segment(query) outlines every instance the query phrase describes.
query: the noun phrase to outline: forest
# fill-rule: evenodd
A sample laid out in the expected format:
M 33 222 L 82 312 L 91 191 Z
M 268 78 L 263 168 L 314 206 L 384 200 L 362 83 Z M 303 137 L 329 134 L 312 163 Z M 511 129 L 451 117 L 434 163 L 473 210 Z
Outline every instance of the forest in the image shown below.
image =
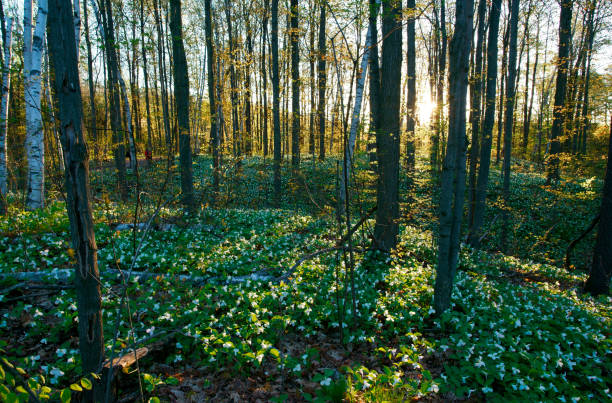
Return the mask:
M 2 0 L 0 8 L 0 402 L 299 402 L 612 401 L 612 57 L 612 1 L 598 0 Z

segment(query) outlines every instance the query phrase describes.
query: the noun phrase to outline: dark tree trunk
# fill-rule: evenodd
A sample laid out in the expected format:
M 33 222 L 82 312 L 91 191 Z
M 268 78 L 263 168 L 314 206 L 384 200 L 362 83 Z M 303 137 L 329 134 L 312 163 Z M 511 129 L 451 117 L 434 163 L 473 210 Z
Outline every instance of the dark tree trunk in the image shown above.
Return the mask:
M 567 79 L 569 64 L 569 51 L 572 34 L 571 29 L 573 0 L 561 0 L 561 7 L 559 33 L 559 48 L 557 62 L 557 73 L 553 112 L 553 119 L 550 138 L 550 149 L 548 158 L 547 181 L 552 182 L 558 181 L 560 177 L 559 168 L 559 159 L 558 155 L 561 151 L 561 145 L 560 141 L 562 136 L 564 117 L 565 102 L 567 86 Z
M 115 49 L 115 43 L 114 25 L 110 0 L 105 0 L 100 3 L 103 7 L 102 11 L 105 39 L 105 48 L 107 60 L 109 79 L 110 104 L 111 129 L 113 134 L 114 154 L 115 163 L 118 174 L 118 182 L 121 196 L 123 200 L 127 199 L 127 188 L 125 158 L 125 151 L 123 129 L 121 122 L 119 79 L 119 70 L 117 56 Z
M 380 109 L 381 101 L 380 102 L 381 87 L 378 42 L 378 32 L 377 23 L 378 9 L 380 6 L 380 0 L 369 0 L 369 22 L 372 39 L 372 47 L 369 54 L 370 59 L 369 64 L 370 92 L 370 109 L 371 115 L 370 130 L 376 139 L 380 124 Z M 376 142 L 368 143 L 368 151 L 370 155 L 370 163 L 376 160 Z
M 431 156 L 432 170 L 438 171 L 438 163 L 441 152 L 440 145 L 443 129 L 442 124 L 443 116 L 444 94 L 444 90 L 446 63 L 447 42 L 446 21 L 446 11 L 445 0 L 440 0 L 440 11 L 439 26 L 440 36 L 435 40 L 439 41 L 437 57 L 438 57 L 436 91 L 436 99 L 437 103 L 434 115 L 434 129 Z
M 482 139 L 480 151 L 480 166 L 477 180 L 473 222 L 470 225 L 468 241 L 470 245 L 476 248 L 480 246 L 481 229 L 486 205 L 486 198 L 491 157 L 492 139 L 492 134 L 494 125 L 496 101 L 497 61 L 498 48 L 497 41 L 501 8 L 501 0 L 493 0 L 490 10 L 487 55 L 487 70 L 485 104 L 485 112 L 482 130 Z
M 252 155 L 252 146 L 253 142 L 252 125 L 251 88 L 251 69 L 253 50 L 252 32 L 248 16 L 245 16 L 246 22 L 246 50 L 245 77 L 245 102 L 244 106 L 245 110 L 245 129 L 244 150 L 247 155 Z
M 311 5 L 310 22 L 309 41 L 309 51 L 310 83 L 310 101 L 309 124 L 309 151 L 314 162 L 315 156 L 316 143 L 315 138 L 315 117 L 316 113 L 315 90 L 315 62 L 316 58 L 315 45 L 315 31 L 316 27 L 315 20 L 315 15 L 316 9 L 312 3 Z
M 193 209 L 194 205 L 193 170 L 192 165 L 192 155 L 190 143 L 189 110 L 189 80 L 187 66 L 187 62 L 184 49 L 182 28 L 181 5 L 180 0 L 170 0 L 170 28 L 172 36 L 174 86 L 174 94 L 178 128 L 179 134 L 179 145 L 181 180 L 182 202 L 189 209 Z
M 326 23 L 326 5 L 322 4 L 320 12 L 318 46 L 318 64 L 317 68 L 318 72 L 318 80 L 319 100 L 317 114 L 319 129 L 319 158 L 322 162 L 325 158 L 325 135 L 326 121 L 325 117 L 326 85 L 326 39 L 325 35 Z
M 415 165 L 415 122 L 416 100 L 416 58 L 415 35 L 415 15 L 416 11 L 415 4 L 415 0 L 407 0 L 407 6 L 409 14 L 407 25 L 407 94 L 406 98 L 407 112 L 407 119 L 406 160 L 406 167 L 409 172 L 413 172 Z
M 502 226 L 501 245 L 502 251 L 507 252 L 508 243 L 509 219 L 510 175 L 513 126 L 514 121 L 513 116 L 515 100 L 515 91 L 517 68 L 517 44 L 518 30 L 519 8 L 519 0 L 512 0 L 510 26 L 509 54 L 507 83 L 505 100 L 506 100 L 505 111 L 504 142 L 503 179 L 503 196 L 505 207 L 502 214 Z
M 401 2 L 397 0 L 388 0 L 383 3 L 382 48 L 380 90 L 381 90 L 380 103 L 386 106 L 380 110 L 380 125 L 377 131 L 377 153 L 378 169 L 377 192 L 377 210 L 374 236 L 376 248 L 388 252 L 396 246 L 399 227 L 398 223 L 399 213 L 399 162 L 400 140 L 400 107 L 401 85 L 402 48 L 401 11 Z
M 274 145 L 274 201 L 276 206 L 279 206 L 281 201 L 281 142 L 280 119 L 280 89 L 279 66 L 278 43 L 278 0 L 272 0 L 271 15 L 271 42 L 272 64 L 273 109 Z
M 483 47 L 485 32 L 486 0 L 480 0 L 478 7 L 478 36 L 475 51 L 475 63 L 470 85 L 470 111 L 471 139 L 469 153 L 469 190 L 468 194 L 469 200 L 469 215 L 468 222 L 470 226 L 473 222 L 473 217 L 476 195 L 476 174 L 479 154 L 480 130 L 481 104 L 481 95 L 482 75 Z
M 600 218 L 590 273 L 584 287 L 585 291 L 595 296 L 604 294 L 605 295 L 609 294 L 610 288 L 610 282 L 612 274 L 612 159 L 612 119 L 610 125 L 610 134 L 608 154 L 608 159 L 602 195 L 602 202 L 600 210 Z
M 152 158 L 152 131 L 150 110 L 149 89 L 148 82 L 147 53 L 145 43 L 144 18 L 144 0 L 140 0 L 140 23 L 141 45 L 143 68 L 145 92 L 145 104 L 146 110 L 147 130 L 147 134 L 146 153 L 148 158 Z
M 450 306 L 453 283 L 459 256 L 461 222 L 463 214 L 463 207 L 465 184 L 465 167 L 467 142 L 466 135 L 466 114 L 469 61 L 472 33 L 473 7 L 473 0 L 467 0 L 463 2 L 457 2 L 455 31 L 450 44 L 449 85 L 449 120 L 448 143 L 444 160 L 441 181 L 438 261 L 434 291 L 434 308 L 438 316 Z
M 269 151 L 268 149 L 269 143 L 268 134 L 269 136 L 268 121 L 268 89 L 267 91 L 268 80 L 266 72 L 266 49 L 268 34 L 268 20 L 269 16 L 268 12 L 269 6 L 269 0 L 266 0 L 264 13 L 262 35 L 262 44 L 261 67 L 262 84 L 263 102 L 263 130 L 262 137 L 264 158 L 268 155 Z
M 214 64 L 215 62 L 215 56 L 212 33 L 212 19 L 211 0 L 205 0 L 205 36 L 208 58 L 207 57 L 208 80 L 209 109 L 210 111 L 210 138 L 213 160 L 213 190 L 216 195 L 219 191 L 219 126 L 217 110 L 216 93 L 216 81 Z
M 75 281 L 79 324 L 78 329 L 83 374 L 98 373 L 103 361 L 104 349 L 100 283 L 97 261 L 97 249 L 94 232 L 89 179 L 89 166 L 87 145 L 83 131 L 83 115 L 72 12 L 72 3 L 68 0 L 49 0 L 48 24 L 49 52 L 54 74 L 62 143 L 64 152 L 65 172 L 66 206 L 70 223 L 72 247 L 76 254 Z M 97 383 L 92 392 L 85 392 L 84 400 L 93 401 L 95 395 L 100 400 L 102 389 Z
M 239 157 L 242 153 L 242 140 L 239 125 L 238 102 L 238 93 L 236 73 L 236 39 L 233 31 L 231 11 L 231 3 L 229 0 L 225 0 L 225 9 L 227 29 L 228 33 L 229 49 L 230 89 L 230 97 L 232 112 L 232 137 L 233 143 L 232 147 L 234 157 Z
M 507 53 L 510 28 L 510 24 L 506 23 L 502 47 L 501 75 L 500 79 L 499 106 L 497 126 L 496 158 L 496 164 L 499 163 L 501 155 L 501 148 L 503 128 L 503 117 L 505 93 L 504 86 L 506 84 L 507 66 Z M 511 0 L 507 0 L 510 8 Z
M 157 47 L 159 71 L 159 78 L 161 93 L 161 100 L 166 147 L 167 147 L 168 158 L 173 155 L 172 148 L 172 134 L 170 126 L 170 114 L 168 108 L 168 99 L 166 73 L 163 40 L 163 28 L 159 8 L 158 1 L 154 0 L 154 14 L 157 32 Z
M 299 166 L 300 158 L 300 109 L 299 61 L 299 51 L 298 0 L 291 0 L 291 29 L 290 33 L 291 49 L 291 72 L 292 94 L 292 151 L 292 164 L 295 168 Z
M 93 74 L 93 58 L 92 56 L 88 14 L 88 6 L 86 0 L 83 4 L 85 24 L 85 37 L 87 57 L 88 73 L 88 82 L 90 106 L 90 126 L 89 131 L 91 140 L 93 142 L 94 160 L 99 155 L 98 148 L 96 111 L 95 100 L 95 92 Z

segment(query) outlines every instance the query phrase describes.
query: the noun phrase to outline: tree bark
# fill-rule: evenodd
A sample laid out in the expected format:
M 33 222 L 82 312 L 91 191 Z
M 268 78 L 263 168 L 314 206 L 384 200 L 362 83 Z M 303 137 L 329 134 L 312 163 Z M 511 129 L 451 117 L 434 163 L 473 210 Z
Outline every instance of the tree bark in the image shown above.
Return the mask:
M 407 30 L 407 97 L 406 101 L 407 109 L 406 167 L 409 173 L 413 171 L 415 167 L 415 124 L 416 102 L 416 54 L 415 31 L 415 19 L 416 7 L 415 0 L 407 0 L 407 7 L 409 14 L 406 26 Z
M 382 44 L 382 54 L 380 88 L 380 105 L 386 106 L 380 110 L 380 124 L 377 132 L 377 155 L 378 169 L 377 192 L 377 209 L 374 236 L 376 248 L 388 252 L 396 246 L 399 229 L 399 162 L 400 140 L 400 106 L 401 84 L 402 46 L 402 34 L 400 18 L 401 10 L 401 2 L 397 0 L 388 0 L 383 3 Z
M 565 102 L 567 86 L 567 77 L 569 66 L 569 53 L 572 34 L 571 29 L 573 0 L 561 0 L 561 7 L 559 31 L 559 46 L 557 64 L 556 86 L 553 110 L 553 119 L 550 140 L 550 149 L 547 164 L 547 182 L 554 182 L 558 181 L 560 177 L 559 168 L 559 159 L 558 155 L 561 151 L 561 146 L 560 139 L 563 134 L 563 126 L 565 111 Z
M 612 159 L 612 119 L 610 125 L 610 135 L 608 151 L 608 158 L 603 190 L 602 195 L 602 202 L 600 210 L 600 218 L 590 273 L 584 287 L 585 291 L 595 296 L 604 294 L 605 295 L 609 294 L 610 290 L 610 282 L 612 275 Z
M 318 73 L 318 80 L 319 100 L 317 112 L 318 125 L 319 129 L 319 160 L 323 161 L 325 158 L 325 141 L 326 119 L 325 115 L 326 97 L 325 95 L 326 91 L 326 41 L 325 33 L 326 27 L 326 5 L 322 4 L 320 7 L 319 32 L 318 39 L 318 63 L 317 67 Z
M 513 116 L 515 101 L 515 91 L 517 68 L 516 62 L 517 56 L 518 21 L 519 17 L 519 4 L 520 0 L 512 0 L 511 10 L 510 29 L 508 71 L 505 101 L 506 99 L 505 109 L 504 142 L 503 181 L 503 188 L 502 192 L 504 201 L 504 207 L 502 215 L 502 224 L 501 247 L 503 252 L 507 252 L 508 244 L 509 220 L 510 182 L 511 157 L 513 126 L 514 120 Z
M 456 18 L 455 31 L 450 44 L 449 85 L 449 122 L 448 141 L 443 166 L 441 182 L 438 258 L 434 291 L 434 308 L 438 316 L 450 306 L 453 283 L 459 258 L 461 223 L 463 212 L 463 207 L 465 184 L 465 167 L 467 140 L 466 135 L 466 114 L 469 65 L 469 59 L 471 47 L 473 11 L 473 0 L 468 0 L 456 3 Z
M 181 7 L 180 0 L 170 0 L 170 28 L 172 36 L 172 45 L 174 66 L 173 70 L 174 76 L 174 94 L 179 134 L 179 145 L 181 180 L 182 202 L 187 209 L 193 210 L 194 206 L 193 172 L 192 163 L 192 155 L 190 143 L 189 108 L 189 80 L 185 53 L 183 41 Z
M 104 346 L 102 326 L 101 298 L 97 260 L 97 250 L 92 213 L 89 178 L 89 166 L 87 146 L 83 130 L 82 100 L 81 95 L 75 41 L 75 33 L 72 23 L 72 9 L 70 0 L 50 0 L 49 25 L 49 51 L 55 79 L 55 90 L 57 97 L 61 136 L 64 151 L 65 171 L 66 205 L 70 223 L 72 247 L 76 253 L 75 282 L 77 298 L 79 343 L 83 374 L 98 373 L 103 362 Z M 90 396 L 87 391 L 84 399 L 94 401 L 94 396 L 101 397 L 101 387 L 96 384 Z
M 6 18 L 6 24 L 3 17 L 2 23 L 3 29 L 3 56 L 4 58 L 2 66 L 2 85 L 0 107 L 0 215 L 6 214 L 7 206 L 7 202 L 6 198 L 8 193 L 7 178 L 8 168 L 7 170 L 8 157 L 7 153 L 8 133 L 8 112 L 10 92 L 10 71 L 11 67 L 12 23 L 13 21 L 11 17 Z
M 292 164 L 294 168 L 298 168 L 300 161 L 300 105 L 299 98 L 300 94 L 299 71 L 299 39 L 298 14 L 299 10 L 298 5 L 298 0 L 291 0 L 291 18 L 290 22 L 291 26 L 290 36 L 291 48 L 291 73 L 292 95 L 292 121 L 291 125 L 292 129 Z
M 281 197 L 281 142 L 280 119 L 280 89 L 279 66 L 278 43 L 278 0 L 272 0 L 271 15 L 271 42 L 272 64 L 273 109 L 274 145 L 274 204 L 280 207 Z
M 43 46 L 47 16 L 47 0 L 41 0 L 37 1 L 38 9 L 35 29 L 33 35 L 31 29 L 32 9 L 31 0 L 26 0 L 24 6 L 24 90 L 26 129 L 26 150 L 28 162 L 28 183 L 26 203 L 26 208 L 32 210 L 44 207 L 44 138 L 41 109 L 41 67 Z
M 468 193 L 469 203 L 469 213 L 468 222 L 471 226 L 473 219 L 476 196 L 476 178 L 479 153 L 480 131 L 481 103 L 482 70 L 483 58 L 483 47 L 485 32 L 486 0 L 479 0 L 478 9 L 478 26 L 476 47 L 474 51 L 475 55 L 475 63 L 470 84 L 470 115 L 471 137 L 469 152 L 469 189 Z
M 482 130 L 482 140 L 480 150 L 480 166 L 477 181 L 473 221 L 470 226 L 468 241 L 472 247 L 479 248 L 484 214 L 486 207 L 486 199 L 491 158 L 492 138 L 495 117 L 496 97 L 497 65 L 497 56 L 498 52 L 497 39 L 499 28 L 499 22 L 501 10 L 501 0 L 493 0 L 490 10 L 488 39 L 487 44 L 487 69 L 485 103 L 485 112 Z
M 219 191 L 219 140 L 219 115 L 217 114 L 216 87 L 216 80 L 214 64 L 215 62 L 215 52 L 212 34 L 212 19 L 211 0 L 205 0 L 205 31 L 207 52 L 208 56 L 207 60 L 208 76 L 208 87 L 210 119 L 210 137 L 213 160 L 213 190 L 216 195 Z

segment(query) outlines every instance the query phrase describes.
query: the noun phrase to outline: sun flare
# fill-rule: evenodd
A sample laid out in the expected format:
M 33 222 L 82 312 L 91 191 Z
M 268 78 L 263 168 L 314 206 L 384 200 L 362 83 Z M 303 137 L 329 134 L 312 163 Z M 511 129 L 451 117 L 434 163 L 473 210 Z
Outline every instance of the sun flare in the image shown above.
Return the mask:
M 421 99 L 417 104 L 417 114 L 420 125 L 428 125 L 430 122 L 436 104 L 432 101 L 430 97 L 425 97 L 425 99 Z

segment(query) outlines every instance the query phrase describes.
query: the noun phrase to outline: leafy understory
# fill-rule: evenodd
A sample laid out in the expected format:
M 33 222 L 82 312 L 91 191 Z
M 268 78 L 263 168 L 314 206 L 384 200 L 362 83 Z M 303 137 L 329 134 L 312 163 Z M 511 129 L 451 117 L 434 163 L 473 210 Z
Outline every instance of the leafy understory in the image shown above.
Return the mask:
M 96 232 L 100 272 L 109 269 L 160 274 L 149 279 L 129 278 L 127 305 L 120 308 L 121 282 L 102 277 L 106 356 L 123 354 L 146 345 L 151 351 L 122 377 L 121 394 L 137 393 L 139 376 L 145 398 L 151 401 L 257 399 L 264 400 L 401 401 L 412 398 L 543 401 L 610 400 L 612 379 L 612 310 L 610 297 L 592 298 L 577 292 L 586 275 L 578 271 L 568 272 L 547 262 L 463 248 L 451 310 L 437 318 L 431 308 L 436 250 L 431 231 L 409 222 L 402 224 L 400 245 L 389 258 L 363 249 L 368 242 L 367 231 L 356 231 L 355 311 L 352 304 L 350 283 L 341 250 L 322 254 L 301 264 L 288 280 L 279 282 L 256 276 L 238 282 L 220 281 L 263 272 L 279 279 L 302 255 L 333 246 L 339 234 L 335 223 L 323 215 L 293 210 L 218 208 L 203 207 L 197 215 L 161 230 L 115 231 L 116 224 L 127 216 L 122 206 L 109 202 L 96 205 Z M 69 401 L 90 387 L 91 379 L 80 374 L 75 293 L 68 287 L 25 289 L 9 278 L 11 273 L 71 268 L 74 263 L 63 205 L 57 201 L 38 213 L 16 212 L 0 223 L 4 235 L 0 240 L 0 273 L 4 275 L 0 297 L 0 396 L 3 401 L 28 401 L 27 386 L 40 400 Z M 180 217 L 180 212 L 170 207 L 160 213 L 159 221 Z M 180 279 L 183 274 L 211 279 L 200 286 Z M 119 323 L 117 343 L 113 345 L 114 323 Z M 416 199 L 415 206 L 430 202 Z M 143 243 L 134 260 L 134 250 Z M 517 256 L 525 246 L 517 245 Z M 415 214 L 429 214 L 415 208 Z

